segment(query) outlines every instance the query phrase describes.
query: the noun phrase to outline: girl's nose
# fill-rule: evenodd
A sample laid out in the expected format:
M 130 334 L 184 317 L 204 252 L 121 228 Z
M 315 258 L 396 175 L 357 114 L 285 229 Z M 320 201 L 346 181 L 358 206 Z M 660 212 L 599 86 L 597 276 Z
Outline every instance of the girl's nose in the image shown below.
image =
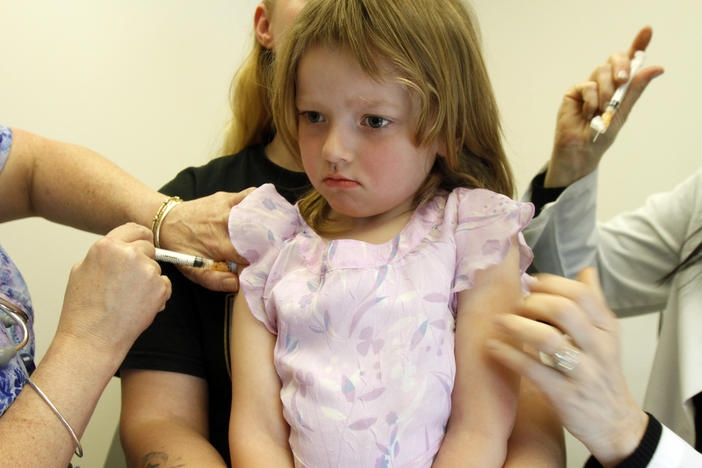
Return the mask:
M 338 165 L 350 162 L 353 158 L 353 149 L 352 139 L 348 132 L 344 132 L 338 125 L 333 125 L 329 130 L 324 141 L 323 152 L 324 157 L 330 164 Z

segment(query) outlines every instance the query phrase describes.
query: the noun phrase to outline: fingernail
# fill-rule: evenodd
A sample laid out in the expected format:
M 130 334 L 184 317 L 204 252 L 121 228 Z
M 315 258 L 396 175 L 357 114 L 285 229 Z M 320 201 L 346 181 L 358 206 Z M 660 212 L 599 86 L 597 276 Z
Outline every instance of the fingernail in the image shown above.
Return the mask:
M 227 278 L 223 280 L 222 279 L 222 284 L 223 288 L 227 291 L 234 292 L 238 291 L 239 287 L 239 285 L 238 278 L 234 277 L 230 278 Z
M 621 70 L 617 73 L 616 78 L 619 80 L 624 80 L 628 79 L 628 72 L 625 70 Z

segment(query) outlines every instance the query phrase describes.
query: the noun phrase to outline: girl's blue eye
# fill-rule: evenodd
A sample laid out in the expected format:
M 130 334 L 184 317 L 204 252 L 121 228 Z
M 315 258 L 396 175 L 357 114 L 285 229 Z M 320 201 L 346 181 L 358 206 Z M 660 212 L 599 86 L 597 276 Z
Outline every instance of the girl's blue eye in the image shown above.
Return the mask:
M 306 111 L 301 113 L 307 120 L 308 122 L 313 123 L 318 123 L 324 121 L 324 118 L 322 114 L 318 112 L 314 111 Z
M 376 129 L 381 128 L 389 124 L 389 120 L 383 118 L 378 116 L 368 116 L 363 119 L 365 124 L 372 128 Z

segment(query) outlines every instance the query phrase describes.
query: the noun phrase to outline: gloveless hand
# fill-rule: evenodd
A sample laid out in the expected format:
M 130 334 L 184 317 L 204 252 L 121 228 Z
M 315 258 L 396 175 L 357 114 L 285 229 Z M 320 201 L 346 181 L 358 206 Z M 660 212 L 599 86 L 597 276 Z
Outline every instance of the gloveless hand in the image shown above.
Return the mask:
M 606 132 L 602 134 L 593 142 L 594 133 L 590 127 L 590 122 L 595 115 L 604 111 L 618 86 L 626 82 L 629 77 L 630 60 L 636 51 L 646 49 L 652 37 L 651 27 L 645 27 L 639 31 L 627 52 L 617 52 L 611 55 L 607 61 L 594 70 L 588 80 L 572 86 L 565 94 L 558 112 L 554 144 L 544 183 L 545 187 L 565 187 L 595 170 L 606 150 L 611 146 L 633 107 L 650 82 L 656 77 L 663 73 L 663 68 L 656 66 L 643 68 L 632 80 L 625 96 Z
M 604 466 L 616 464 L 634 451 L 646 430 L 648 417 L 635 403 L 626 384 L 621 368 L 619 323 L 604 301 L 595 270 L 587 268 L 580 272 L 577 281 L 553 275 L 538 275 L 518 315 L 499 316 L 494 320 L 498 329 L 513 339 L 517 339 L 522 347 L 514 347 L 503 341 L 489 342 L 488 350 L 503 364 L 532 381 L 546 396 L 569 432 L 579 439 Z M 551 355 L 562 350 L 572 350 L 575 364 L 572 369 L 555 369 L 542 361 L 539 354 Z
M 228 232 L 228 219 L 231 208 L 245 198 L 254 188 L 249 189 L 236 193 L 219 192 L 206 197 L 180 203 L 172 209 L 164 221 L 161 228 L 160 242 L 163 247 L 175 251 L 213 259 L 230 261 L 245 266 L 247 261 L 237 253 L 230 240 Z M 188 267 L 179 267 L 180 271 L 192 281 L 214 291 L 234 292 L 238 290 L 238 279 L 236 274 Z
M 78 341 L 98 352 L 114 355 L 124 354 L 139 335 L 153 320 L 156 314 L 163 309 L 171 291 L 170 279 L 162 275 L 158 263 L 153 260 L 154 250 L 151 230 L 131 222 L 116 228 L 92 245 L 85 258 L 72 267 L 65 295 L 62 312 L 57 331 L 57 337 Z

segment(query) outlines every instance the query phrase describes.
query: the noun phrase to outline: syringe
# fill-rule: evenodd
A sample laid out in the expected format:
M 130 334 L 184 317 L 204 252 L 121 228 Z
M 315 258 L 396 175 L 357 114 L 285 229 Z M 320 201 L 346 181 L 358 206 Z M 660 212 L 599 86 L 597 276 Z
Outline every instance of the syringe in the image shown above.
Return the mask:
M 593 139 L 593 143 L 597 139 L 599 135 L 606 132 L 616 111 L 620 105 L 633 78 L 639 71 L 642 67 L 645 59 L 645 53 L 642 51 L 636 51 L 630 65 L 630 70 L 629 79 L 615 90 L 614 94 L 603 114 L 593 118 L 590 123 L 590 127 L 596 132 Z

